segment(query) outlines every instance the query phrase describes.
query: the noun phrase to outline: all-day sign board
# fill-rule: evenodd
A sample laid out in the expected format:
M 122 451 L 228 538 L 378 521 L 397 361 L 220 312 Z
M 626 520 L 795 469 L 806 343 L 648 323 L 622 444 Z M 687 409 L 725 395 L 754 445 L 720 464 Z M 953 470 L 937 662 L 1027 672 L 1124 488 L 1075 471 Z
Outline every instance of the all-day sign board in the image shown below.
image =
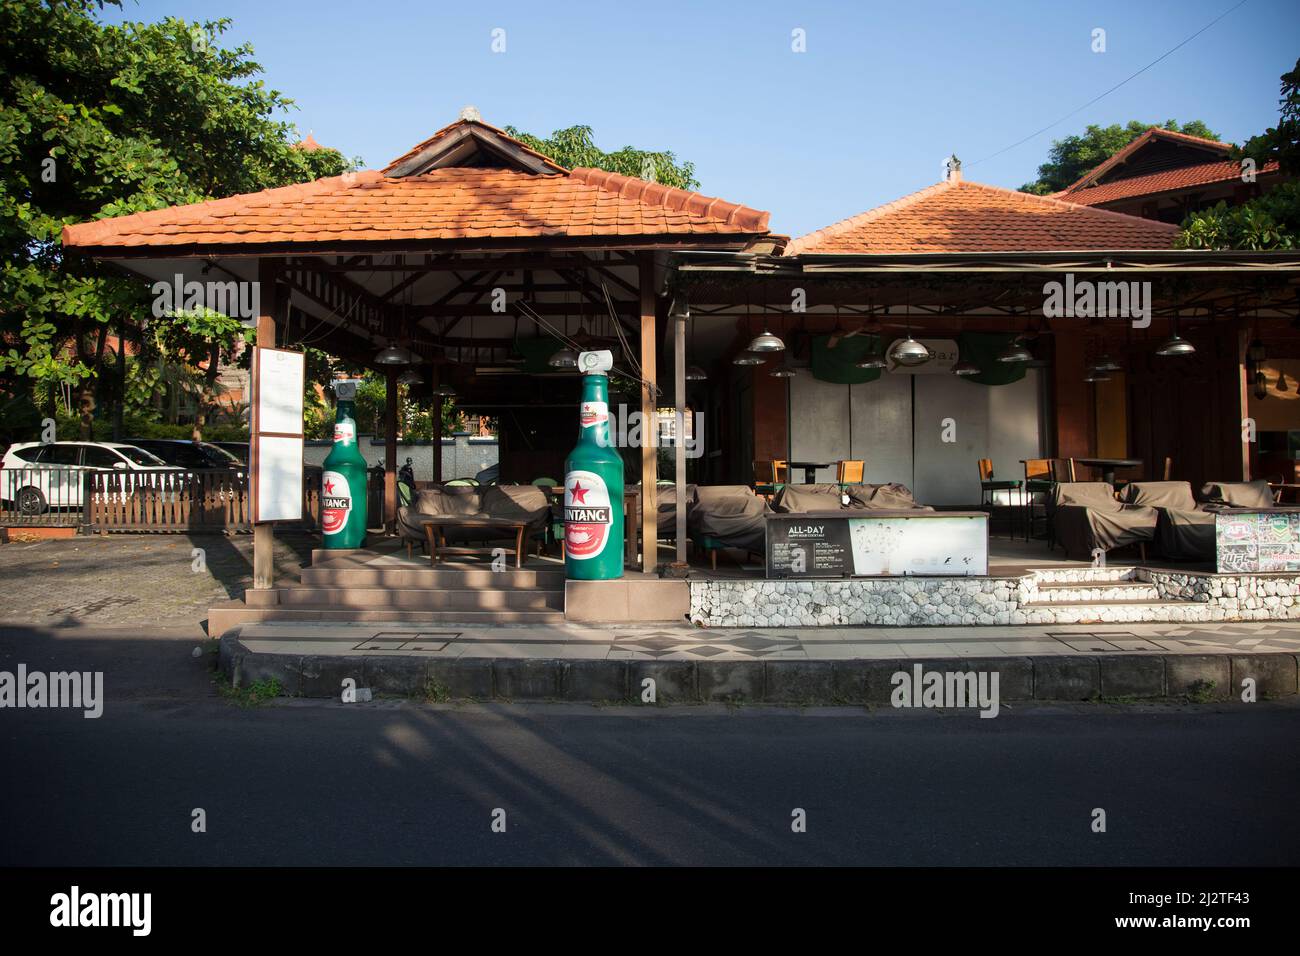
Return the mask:
M 305 378 L 304 353 L 274 348 L 255 348 L 253 359 L 253 415 L 250 446 L 251 497 L 254 522 L 301 520 L 303 499 L 303 394 Z

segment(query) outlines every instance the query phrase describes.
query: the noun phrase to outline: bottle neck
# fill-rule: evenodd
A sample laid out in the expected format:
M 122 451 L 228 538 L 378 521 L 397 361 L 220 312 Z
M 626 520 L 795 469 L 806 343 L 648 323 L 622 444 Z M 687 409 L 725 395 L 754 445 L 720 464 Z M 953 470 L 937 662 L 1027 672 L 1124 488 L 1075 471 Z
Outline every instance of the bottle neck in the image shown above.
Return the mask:
M 604 374 L 588 374 L 583 377 L 582 390 L 580 402 L 579 444 L 605 448 L 612 447 L 609 425 L 608 392 L 608 380 Z
M 356 429 L 354 405 L 354 400 L 340 400 L 337 405 L 334 435 L 334 446 L 356 446 Z

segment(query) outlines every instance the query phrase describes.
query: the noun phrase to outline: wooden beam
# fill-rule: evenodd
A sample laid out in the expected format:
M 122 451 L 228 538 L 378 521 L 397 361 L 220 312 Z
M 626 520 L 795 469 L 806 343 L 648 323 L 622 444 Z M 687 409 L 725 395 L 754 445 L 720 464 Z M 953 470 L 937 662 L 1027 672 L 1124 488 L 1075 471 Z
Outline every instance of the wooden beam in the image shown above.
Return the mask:
M 657 477 L 656 416 L 656 320 L 654 302 L 654 261 L 652 253 L 641 253 L 638 257 L 638 282 L 640 297 L 640 358 L 642 374 L 641 410 L 642 414 L 641 485 L 641 505 L 642 571 L 647 574 L 655 573 L 657 562 L 657 511 L 656 488 Z
M 256 334 L 258 347 L 274 347 L 276 343 L 276 325 L 275 320 L 278 292 L 277 280 L 281 261 L 261 258 L 258 262 L 259 300 L 261 312 L 257 319 Z M 274 587 L 274 525 L 269 522 L 258 522 L 253 525 L 253 589 L 258 590 L 268 590 Z M 255 378 L 252 382 L 251 400 L 252 408 L 256 409 L 259 399 L 259 386 Z
M 385 434 L 384 460 L 385 464 L 384 487 L 384 527 L 389 534 L 394 533 L 396 528 L 397 500 L 396 474 L 397 466 L 397 420 L 398 398 L 397 370 L 391 366 L 385 368 L 386 385 L 384 426 Z

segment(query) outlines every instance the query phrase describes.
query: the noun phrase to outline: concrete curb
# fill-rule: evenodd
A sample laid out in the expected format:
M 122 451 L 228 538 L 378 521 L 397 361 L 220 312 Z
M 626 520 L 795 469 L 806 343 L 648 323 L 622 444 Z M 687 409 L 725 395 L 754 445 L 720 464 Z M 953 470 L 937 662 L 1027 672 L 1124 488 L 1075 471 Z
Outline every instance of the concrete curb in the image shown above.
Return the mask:
M 895 673 L 921 665 L 924 671 L 998 673 L 1000 701 L 1047 700 L 1063 701 L 1183 698 L 1208 702 L 1240 697 L 1245 679 L 1254 679 L 1258 700 L 1300 694 L 1300 656 L 1289 654 L 1229 655 L 1163 655 L 1134 652 L 1121 656 L 1056 655 L 1039 657 L 817 661 L 720 661 L 479 658 L 444 659 L 379 655 L 329 656 L 252 653 L 231 632 L 220 640 L 219 666 L 235 687 L 244 688 L 258 681 L 277 680 L 286 696 L 339 698 L 344 677 L 378 694 L 445 700 L 459 699 L 558 700 L 577 702 L 641 702 L 647 679 L 654 680 L 656 703 L 700 703 L 707 702 L 857 705 L 889 705 Z

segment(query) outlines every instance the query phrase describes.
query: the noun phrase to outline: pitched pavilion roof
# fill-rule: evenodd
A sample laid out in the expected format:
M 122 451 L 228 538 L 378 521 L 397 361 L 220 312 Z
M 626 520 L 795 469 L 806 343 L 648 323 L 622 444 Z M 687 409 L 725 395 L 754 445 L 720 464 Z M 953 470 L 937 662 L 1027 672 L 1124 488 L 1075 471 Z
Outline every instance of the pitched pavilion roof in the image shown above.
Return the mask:
M 1142 134 L 1056 195 L 1061 197 L 1101 182 L 1119 170 L 1125 164 L 1133 160 L 1135 156 L 1152 144 L 1164 142 L 1191 148 L 1205 153 L 1205 161 L 1219 161 L 1228 156 L 1232 148 L 1231 144 L 1154 127 L 1151 127 Z
M 963 180 L 958 176 L 790 241 L 784 254 L 893 254 L 1088 251 L 1109 251 L 1172 248 L 1179 227 L 1054 199 Z
M 1057 193 L 1055 197 L 1086 205 L 1096 205 L 1123 199 L 1157 194 L 1241 179 L 1242 171 L 1240 163 L 1232 160 L 1225 160 L 1187 166 L 1176 169 L 1125 178 Z M 1273 159 L 1255 171 L 1257 176 L 1269 175 L 1280 172 L 1279 163 Z
M 475 119 L 460 119 L 379 171 L 366 171 L 253 193 L 68 226 L 63 231 L 64 246 L 99 250 L 166 247 L 203 247 L 393 241 L 423 242 L 549 238 L 702 240 L 712 237 L 738 239 L 767 234 L 769 214 L 720 199 L 599 170 L 563 168 L 492 127 Z

